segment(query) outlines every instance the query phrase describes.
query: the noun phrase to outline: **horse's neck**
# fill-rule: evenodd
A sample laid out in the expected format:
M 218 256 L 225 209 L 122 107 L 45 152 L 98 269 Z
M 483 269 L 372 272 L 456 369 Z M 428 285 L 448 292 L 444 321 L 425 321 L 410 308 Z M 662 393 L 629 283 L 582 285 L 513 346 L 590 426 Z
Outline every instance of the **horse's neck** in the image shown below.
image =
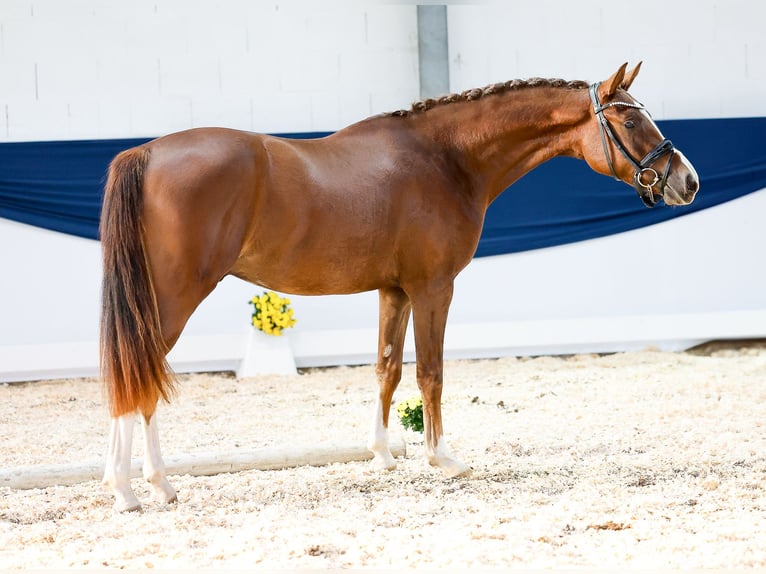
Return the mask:
M 560 155 L 580 156 L 578 129 L 591 117 L 587 91 L 547 87 L 514 91 L 482 98 L 476 101 L 445 105 L 443 110 L 433 109 L 427 113 L 433 114 L 433 133 L 443 144 L 452 147 L 464 161 L 466 170 L 475 177 L 477 191 L 484 194 L 488 203 L 519 178 L 547 160 Z

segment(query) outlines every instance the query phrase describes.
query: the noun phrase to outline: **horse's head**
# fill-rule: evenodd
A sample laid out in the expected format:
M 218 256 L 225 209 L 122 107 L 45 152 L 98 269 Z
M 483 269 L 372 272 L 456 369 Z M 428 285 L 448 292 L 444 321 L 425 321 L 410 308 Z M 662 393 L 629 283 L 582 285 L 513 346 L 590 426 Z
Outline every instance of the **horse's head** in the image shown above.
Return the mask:
M 582 147 L 585 159 L 594 171 L 611 176 L 633 186 L 646 206 L 652 207 L 662 198 L 667 205 L 686 205 L 692 202 L 699 187 L 698 175 L 689 161 L 661 133 L 644 106 L 627 93 L 639 71 L 641 62 L 632 71 L 626 72 L 627 63 L 621 66 L 608 80 L 591 85 L 590 92 L 593 119 L 588 122 Z

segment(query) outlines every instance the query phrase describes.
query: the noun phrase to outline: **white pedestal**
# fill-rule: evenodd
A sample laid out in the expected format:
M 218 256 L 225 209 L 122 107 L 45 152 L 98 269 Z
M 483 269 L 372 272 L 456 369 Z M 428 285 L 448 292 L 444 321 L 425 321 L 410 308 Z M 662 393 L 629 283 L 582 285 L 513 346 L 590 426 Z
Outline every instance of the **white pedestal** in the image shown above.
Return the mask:
M 297 374 L 296 366 L 290 345 L 288 336 L 284 334 L 280 336 L 268 335 L 252 327 L 249 333 L 246 351 L 243 359 L 236 373 L 237 377 L 246 377 L 271 374 Z

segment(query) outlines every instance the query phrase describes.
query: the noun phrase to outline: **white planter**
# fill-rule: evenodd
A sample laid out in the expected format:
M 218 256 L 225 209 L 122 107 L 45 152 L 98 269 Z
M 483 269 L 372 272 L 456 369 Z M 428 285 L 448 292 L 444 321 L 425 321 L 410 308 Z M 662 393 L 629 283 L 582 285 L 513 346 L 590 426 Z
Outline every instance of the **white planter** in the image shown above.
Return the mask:
M 290 374 L 297 374 L 296 367 L 288 336 L 284 334 L 280 336 L 268 335 L 257 329 L 251 327 L 248 337 L 247 346 L 244 357 L 236 373 L 237 377 L 248 377 L 260 375 L 277 374 L 283 375 Z

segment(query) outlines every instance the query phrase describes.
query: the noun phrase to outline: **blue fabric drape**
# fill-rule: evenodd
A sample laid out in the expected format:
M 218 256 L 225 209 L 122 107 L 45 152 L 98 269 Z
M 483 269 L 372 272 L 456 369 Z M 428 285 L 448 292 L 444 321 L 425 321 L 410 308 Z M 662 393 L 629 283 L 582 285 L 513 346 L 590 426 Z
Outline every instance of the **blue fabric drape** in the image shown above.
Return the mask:
M 646 209 L 631 187 L 592 172 L 584 162 L 567 158 L 555 158 L 526 175 L 495 201 L 488 211 L 477 255 L 482 256 L 522 251 L 579 241 L 646 226 L 713 206 L 766 187 L 766 118 L 737 118 L 731 119 L 673 120 L 658 122 L 661 130 L 692 162 L 700 175 L 701 189 L 694 203 L 687 207 Z M 149 140 L 145 139 L 121 139 L 49 142 L 0 143 L 0 217 L 83 237 L 97 239 L 102 191 L 107 165 L 118 152 Z M 283 134 L 303 138 L 323 136 L 327 133 Z
M 86 238 L 97 239 L 103 186 L 107 167 L 112 158 L 120 151 L 147 141 L 147 139 L 122 139 L 118 140 L 96 140 L 8 143 L 0 145 L 0 217 L 40 227 Z
M 499 197 L 488 210 L 483 233 L 476 256 L 501 254 L 552 246 L 599 237 L 646 226 L 708 208 L 766 187 L 766 117 L 750 118 L 683 120 L 669 120 L 657 122 L 662 132 L 692 162 L 700 177 L 700 190 L 692 205 L 681 207 L 658 206 L 650 210 L 643 205 L 632 187 L 595 173 L 582 161 L 569 158 L 555 158 L 524 176 Z

